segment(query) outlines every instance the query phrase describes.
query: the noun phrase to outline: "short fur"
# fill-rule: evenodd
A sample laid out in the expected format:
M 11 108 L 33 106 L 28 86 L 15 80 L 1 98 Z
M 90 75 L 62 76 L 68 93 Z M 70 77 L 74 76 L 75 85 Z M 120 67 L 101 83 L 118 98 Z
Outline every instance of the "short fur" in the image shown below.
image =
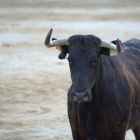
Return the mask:
M 68 40 L 68 41 L 71 45 L 74 44 L 79 46 L 83 46 L 94 45 L 92 44 L 96 45 L 95 44 L 99 47 L 101 44 L 101 39 L 93 35 L 75 35 L 71 36 Z

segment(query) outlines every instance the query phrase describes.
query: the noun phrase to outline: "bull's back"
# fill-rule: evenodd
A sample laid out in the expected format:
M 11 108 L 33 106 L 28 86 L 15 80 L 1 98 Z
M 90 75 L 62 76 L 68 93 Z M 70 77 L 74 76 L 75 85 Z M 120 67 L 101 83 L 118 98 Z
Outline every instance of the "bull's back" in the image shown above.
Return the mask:
M 140 40 L 138 39 L 132 38 L 134 39 L 129 40 L 122 44 L 122 53 L 130 54 L 131 55 L 137 58 L 140 58 Z

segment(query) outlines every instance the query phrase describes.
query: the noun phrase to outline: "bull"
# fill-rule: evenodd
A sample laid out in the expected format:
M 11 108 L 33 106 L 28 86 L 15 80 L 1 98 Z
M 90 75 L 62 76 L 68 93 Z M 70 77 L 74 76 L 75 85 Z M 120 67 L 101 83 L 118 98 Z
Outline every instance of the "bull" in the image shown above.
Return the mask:
M 125 140 L 126 130 L 132 129 L 134 133 L 136 140 L 140 140 L 140 40 L 136 39 L 132 39 L 122 43 L 118 40 L 111 42 L 104 41 L 97 37 L 93 35 L 74 35 L 68 38 L 62 39 L 54 39 L 50 41 L 52 30 L 51 28 L 45 40 L 45 45 L 48 47 L 53 47 L 59 45 L 61 46 L 61 52 L 59 56 L 60 59 L 64 59 L 67 53 L 69 54 L 68 58 L 71 75 L 72 84 L 68 92 L 68 115 L 73 137 L 74 140 Z M 117 55 L 111 56 L 111 50 L 118 53 Z

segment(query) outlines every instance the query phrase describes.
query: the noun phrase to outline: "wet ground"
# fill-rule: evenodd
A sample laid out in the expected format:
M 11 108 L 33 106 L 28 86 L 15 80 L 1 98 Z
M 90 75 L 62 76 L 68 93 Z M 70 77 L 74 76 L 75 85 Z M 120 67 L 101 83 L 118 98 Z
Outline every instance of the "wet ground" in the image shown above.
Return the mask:
M 101 38 L 101 39 L 111 41 L 118 38 L 123 42 L 134 37 L 140 39 L 140 18 L 139 14 L 140 10 L 140 2 L 136 1 L 111 1 L 107 0 L 97 2 L 93 1 L 81 2 L 82 1 L 70 2 L 66 1 L 40 2 L 0 2 L 0 140 L 28 140 L 32 139 L 37 140 L 72 140 L 70 128 L 67 115 L 67 91 L 71 84 L 68 64 L 66 60 L 59 60 L 58 58 L 59 51 L 53 48 L 49 49 L 44 46 L 44 40 L 46 35 L 50 28 L 54 29 L 52 37 L 66 38 L 74 34 L 93 34 Z M 127 133 L 126 140 L 134 140 L 134 136 L 130 129 Z

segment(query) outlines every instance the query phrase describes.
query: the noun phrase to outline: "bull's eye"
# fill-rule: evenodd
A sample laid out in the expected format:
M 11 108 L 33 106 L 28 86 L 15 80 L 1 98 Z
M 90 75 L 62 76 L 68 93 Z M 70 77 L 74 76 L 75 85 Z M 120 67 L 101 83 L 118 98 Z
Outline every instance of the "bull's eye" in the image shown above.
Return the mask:
M 91 65 L 94 66 L 97 62 L 96 58 L 95 60 L 92 61 Z

